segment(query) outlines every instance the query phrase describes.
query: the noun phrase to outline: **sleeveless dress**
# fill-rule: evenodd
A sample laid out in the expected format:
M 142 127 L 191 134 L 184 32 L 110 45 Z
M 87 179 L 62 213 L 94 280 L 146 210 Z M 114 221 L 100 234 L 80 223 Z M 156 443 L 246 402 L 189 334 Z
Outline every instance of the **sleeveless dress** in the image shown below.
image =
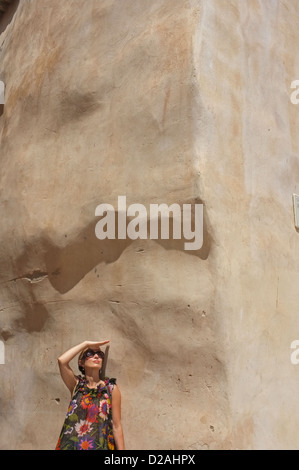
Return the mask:
M 114 442 L 112 422 L 112 411 L 111 407 L 112 401 L 112 391 L 116 382 L 115 378 L 104 378 L 104 385 L 100 384 L 95 388 L 92 389 L 88 387 L 86 379 L 82 376 L 78 376 L 79 381 L 75 388 L 58 441 L 56 446 L 56 450 L 114 450 L 115 447 Z

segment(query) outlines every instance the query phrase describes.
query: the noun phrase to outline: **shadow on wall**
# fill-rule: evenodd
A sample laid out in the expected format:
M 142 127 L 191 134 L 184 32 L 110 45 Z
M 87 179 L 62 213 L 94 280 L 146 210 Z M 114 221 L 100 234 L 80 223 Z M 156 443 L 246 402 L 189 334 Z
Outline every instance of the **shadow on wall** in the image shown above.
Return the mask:
M 59 292 L 63 294 L 69 291 L 89 272 L 101 263 L 113 263 L 119 258 L 126 248 L 135 241 L 130 239 L 116 239 L 109 239 L 99 240 L 95 234 L 95 227 L 97 220 L 93 220 L 87 227 L 78 234 L 78 236 L 69 240 L 68 234 L 64 234 L 65 244 L 63 247 L 55 246 L 51 240 L 46 236 L 30 241 L 21 255 L 17 258 L 16 267 L 18 273 L 24 272 L 24 268 L 33 263 L 30 261 L 36 257 L 36 250 L 41 251 L 40 260 L 44 259 L 45 270 L 41 270 L 37 269 L 32 272 L 18 276 L 13 280 L 26 278 L 32 282 L 37 282 L 46 276 L 54 288 Z M 207 259 L 210 249 L 210 242 L 211 238 L 207 229 L 207 218 L 204 211 L 203 244 L 199 250 L 184 250 L 185 239 L 172 239 L 171 220 L 169 226 L 170 226 L 169 239 L 164 239 L 158 238 L 154 241 L 167 250 L 175 250 L 182 251 L 188 256 L 196 256 L 203 260 Z M 117 213 L 116 211 L 116 228 L 117 226 Z M 131 220 L 132 219 L 127 219 L 127 223 Z
M 4 328 L 0 329 L 0 336 L 5 341 L 14 335 L 14 330 L 25 330 L 29 332 L 41 332 L 50 317 L 44 302 L 36 300 L 34 284 L 48 277 L 51 284 L 59 293 L 64 294 L 70 290 L 83 279 L 85 275 L 93 269 L 99 278 L 100 270 L 96 266 L 102 263 L 108 264 L 116 261 L 128 246 L 135 242 L 130 239 L 99 240 L 95 234 L 96 218 L 91 223 L 75 237 L 68 238 L 68 234 L 62 235 L 64 246 L 54 245 L 47 235 L 38 237 L 24 243 L 25 247 L 23 251 L 17 259 L 15 267 L 17 276 L 4 282 L 11 291 L 11 298 L 15 299 L 13 306 L 7 308 L 15 308 L 18 304 L 22 313 L 20 317 L 14 321 L 14 326 L 13 330 Z M 172 239 L 172 233 L 170 229 L 169 240 L 159 238 L 153 241 L 160 245 L 166 250 L 173 250 L 182 251 L 187 256 L 195 256 L 202 260 L 206 260 L 209 255 L 211 243 L 210 227 L 207 215 L 203 204 L 203 244 L 199 250 L 189 251 L 184 249 L 185 239 Z M 44 269 L 37 268 L 29 271 L 37 256 Z M 143 239 L 144 243 L 137 251 L 145 251 L 147 242 Z M 116 212 L 116 227 L 118 217 Z M 195 203 L 202 203 L 197 199 Z M 170 219 L 169 228 L 172 224 Z M 128 218 L 127 223 L 132 219 Z M 18 282 L 24 280 L 28 282 Z
M 12 20 L 15 13 L 19 5 L 20 1 L 21 0 L 0 0 L 0 34 L 5 30 L 8 25 Z

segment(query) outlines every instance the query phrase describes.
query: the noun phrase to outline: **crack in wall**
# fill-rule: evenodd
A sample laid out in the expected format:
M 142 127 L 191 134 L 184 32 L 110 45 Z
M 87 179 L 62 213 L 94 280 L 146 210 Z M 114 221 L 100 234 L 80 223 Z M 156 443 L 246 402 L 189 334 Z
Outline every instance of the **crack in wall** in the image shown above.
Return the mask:
M 23 275 L 11 279 L 7 282 L 11 282 L 23 279 L 25 279 L 32 283 L 36 283 L 41 281 L 47 277 L 48 277 L 48 273 L 40 270 L 34 270 L 33 272 Z

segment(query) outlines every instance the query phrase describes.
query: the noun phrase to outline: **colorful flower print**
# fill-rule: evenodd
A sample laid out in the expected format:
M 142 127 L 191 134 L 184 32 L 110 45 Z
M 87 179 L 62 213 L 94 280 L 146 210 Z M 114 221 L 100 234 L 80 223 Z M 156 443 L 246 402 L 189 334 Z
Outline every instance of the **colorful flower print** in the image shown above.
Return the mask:
M 85 437 L 81 439 L 77 445 L 79 450 L 93 450 L 94 448 L 95 440 L 93 439 L 87 438 L 89 437 Z
M 74 410 L 76 409 L 78 405 L 77 405 L 75 400 L 72 400 L 68 408 L 67 414 L 66 417 L 68 417 L 73 414 Z
M 100 406 L 99 413 L 100 417 L 104 420 L 106 420 L 108 416 L 109 410 L 110 409 L 109 404 L 107 400 L 101 400 L 100 402 Z
M 97 405 L 93 404 L 88 408 L 88 412 L 87 415 L 86 420 L 92 423 L 96 422 L 98 417 L 99 412 L 99 408 Z
M 87 409 L 92 403 L 92 398 L 90 392 L 89 394 L 83 395 L 81 402 L 81 405 L 83 409 Z
M 108 442 L 108 447 L 110 450 L 114 450 L 115 446 L 114 445 L 114 439 L 113 434 L 109 433 L 107 438 Z
M 111 406 L 112 400 L 112 394 L 115 383 L 115 379 L 105 378 L 104 384 L 101 382 L 95 389 L 90 389 L 85 377 L 79 376 L 74 392 L 68 407 L 67 414 L 56 446 L 56 450 L 115 450 L 115 445 L 113 435 L 112 410 Z
M 75 428 L 77 433 L 80 437 L 88 433 L 90 433 L 91 427 L 91 423 L 86 420 L 81 420 L 80 422 L 75 425 Z

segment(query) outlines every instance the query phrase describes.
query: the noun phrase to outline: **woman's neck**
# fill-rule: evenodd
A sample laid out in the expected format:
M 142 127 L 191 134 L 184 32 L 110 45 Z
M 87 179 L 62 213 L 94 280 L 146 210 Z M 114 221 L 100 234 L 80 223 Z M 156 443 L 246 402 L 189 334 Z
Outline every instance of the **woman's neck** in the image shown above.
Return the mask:
M 92 388 L 93 388 L 100 384 L 102 381 L 99 376 L 99 374 L 97 370 L 95 373 L 86 373 L 86 370 L 85 372 L 85 377 L 87 381 L 89 387 Z

